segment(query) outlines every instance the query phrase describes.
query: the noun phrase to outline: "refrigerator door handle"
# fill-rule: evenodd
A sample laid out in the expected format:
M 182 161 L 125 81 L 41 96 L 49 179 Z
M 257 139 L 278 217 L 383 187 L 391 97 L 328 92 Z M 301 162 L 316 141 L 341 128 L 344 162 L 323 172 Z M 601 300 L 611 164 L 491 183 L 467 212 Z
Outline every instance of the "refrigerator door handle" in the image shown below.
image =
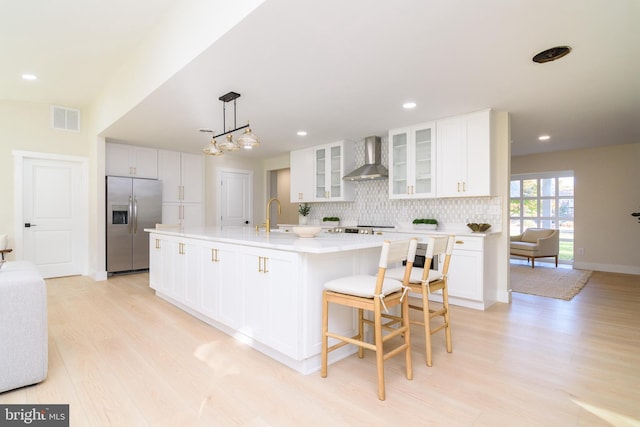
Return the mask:
M 128 231 L 130 235 L 132 232 L 132 197 L 130 194 L 129 198 L 128 209 L 128 221 L 127 219 L 128 227 Z
M 137 205 L 137 199 L 138 198 L 134 197 L 133 210 L 134 229 L 133 233 L 136 234 L 137 234 L 137 227 L 138 223 L 137 219 L 137 214 L 138 210 Z

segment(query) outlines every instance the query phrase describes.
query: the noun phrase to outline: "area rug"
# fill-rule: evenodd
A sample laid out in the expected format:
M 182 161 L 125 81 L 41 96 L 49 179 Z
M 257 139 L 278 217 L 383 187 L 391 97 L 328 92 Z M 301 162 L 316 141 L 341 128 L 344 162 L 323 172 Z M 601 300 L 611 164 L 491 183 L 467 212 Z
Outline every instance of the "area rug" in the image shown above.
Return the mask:
M 529 266 L 512 264 L 510 268 L 511 277 L 510 282 L 512 291 L 515 292 L 567 300 L 571 300 L 587 283 L 593 271 L 572 269 L 537 266 L 533 269 Z

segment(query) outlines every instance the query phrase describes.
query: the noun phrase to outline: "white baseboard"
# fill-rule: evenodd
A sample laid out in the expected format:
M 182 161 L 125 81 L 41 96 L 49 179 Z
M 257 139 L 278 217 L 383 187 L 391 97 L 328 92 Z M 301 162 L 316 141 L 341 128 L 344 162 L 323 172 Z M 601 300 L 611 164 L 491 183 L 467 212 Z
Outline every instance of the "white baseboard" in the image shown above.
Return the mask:
M 597 271 L 628 274 L 640 275 L 640 266 L 630 266 L 624 265 L 604 264 L 596 263 L 580 262 L 574 262 L 573 268 L 578 269 Z
M 100 272 L 95 272 L 92 276 L 95 281 L 104 281 L 108 279 L 108 276 L 106 271 L 98 271 Z

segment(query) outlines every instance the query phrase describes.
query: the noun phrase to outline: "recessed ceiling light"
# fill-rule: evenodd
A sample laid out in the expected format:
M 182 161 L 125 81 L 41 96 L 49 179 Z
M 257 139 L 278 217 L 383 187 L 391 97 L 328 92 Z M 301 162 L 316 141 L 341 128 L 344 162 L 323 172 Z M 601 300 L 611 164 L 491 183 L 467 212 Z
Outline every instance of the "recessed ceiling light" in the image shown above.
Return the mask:
M 415 108 L 417 104 L 414 102 L 407 102 L 403 104 L 403 108 L 406 109 L 411 109 Z
M 29 81 L 36 80 L 37 80 L 37 76 L 33 74 L 27 73 L 21 75 L 22 79 L 27 80 L 31 80 Z
M 541 141 L 546 141 L 550 139 L 550 136 L 548 135 L 542 135 L 537 138 Z
M 299 136 L 306 136 L 307 134 L 307 132 L 305 131 L 298 131 L 297 134 Z

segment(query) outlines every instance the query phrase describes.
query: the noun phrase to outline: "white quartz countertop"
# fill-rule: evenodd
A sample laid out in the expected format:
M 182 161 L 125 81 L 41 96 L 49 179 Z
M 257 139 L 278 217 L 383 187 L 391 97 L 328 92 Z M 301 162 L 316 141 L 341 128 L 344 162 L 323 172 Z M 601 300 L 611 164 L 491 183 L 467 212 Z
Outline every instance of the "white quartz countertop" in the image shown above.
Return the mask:
M 444 230 L 400 230 L 383 231 L 379 234 L 367 235 L 340 233 L 334 233 L 324 230 L 317 236 L 312 238 L 301 238 L 292 232 L 288 232 L 280 230 L 272 230 L 268 235 L 263 228 L 257 233 L 254 227 L 246 226 L 236 226 L 232 227 L 199 227 L 182 229 L 178 228 L 170 229 L 145 229 L 145 231 L 164 235 L 203 240 L 290 251 L 302 253 L 313 253 L 318 254 L 371 248 L 380 246 L 384 240 L 399 240 L 409 238 L 413 236 L 420 237 L 431 235 L 454 234 L 461 236 L 485 237 L 490 233 L 473 233 L 469 231 L 460 233 Z
M 145 231 L 163 235 L 227 243 L 304 253 L 313 253 L 317 254 L 373 248 L 381 245 L 384 240 L 399 240 L 408 238 L 407 234 L 393 233 L 386 233 L 382 235 L 365 235 L 332 233 L 323 230 L 318 236 L 311 238 L 300 238 L 295 233 L 276 230 L 272 230 L 268 235 L 263 228 L 257 233 L 254 227 L 209 227 L 178 229 L 145 229 Z

